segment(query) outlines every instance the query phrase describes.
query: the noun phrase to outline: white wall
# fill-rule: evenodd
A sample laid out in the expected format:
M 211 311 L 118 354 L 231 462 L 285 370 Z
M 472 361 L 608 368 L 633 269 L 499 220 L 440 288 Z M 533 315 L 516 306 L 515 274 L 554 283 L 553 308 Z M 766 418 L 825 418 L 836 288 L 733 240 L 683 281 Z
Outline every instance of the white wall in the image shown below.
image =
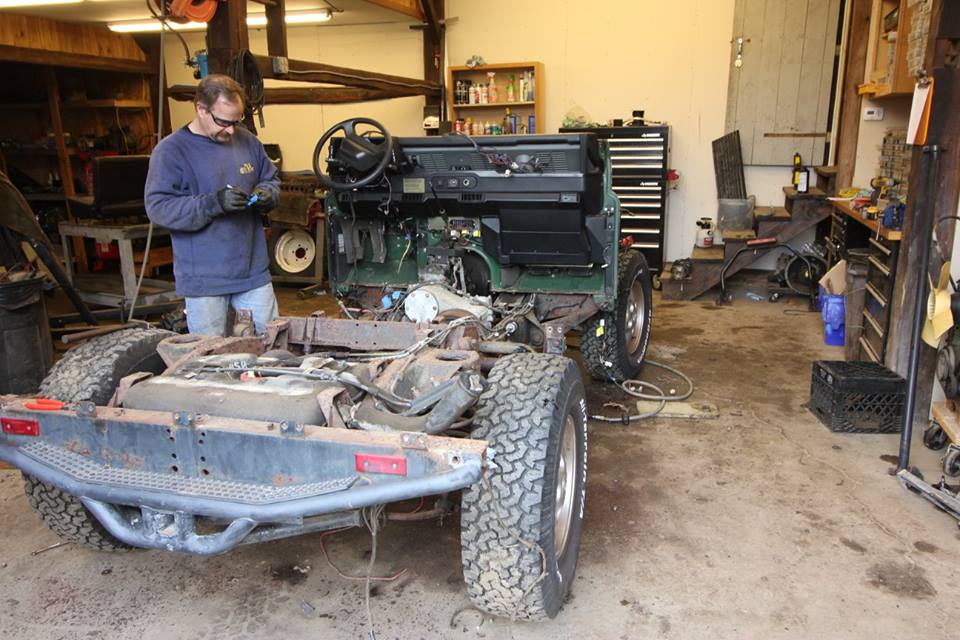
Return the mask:
M 488 63 L 538 60 L 544 64 L 545 132 L 556 132 L 567 110 L 580 105 L 594 121 L 626 116 L 634 109 L 644 109 L 648 118 L 668 121 L 672 128 L 670 165 L 683 175 L 678 189 L 669 193 L 666 259 L 688 256 L 695 240 L 695 219 L 715 215 L 717 207 L 711 141 L 723 134 L 727 85 L 729 44 L 733 26 L 733 0 L 602 0 L 586 3 L 579 0 L 528 0 L 522 3 L 509 0 L 447 0 L 447 48 L 449 65 L 461 65 L 473 54 L 482 55 Z
M 878 100 L 863 99 L 861 110 L 861 120 L 858 135 L 856 162 L 853 178 L 853 186 L 869 188 L 870 179 L 877 175 L 883 137 L 887 129 L 906 128 L 908 122 L 911 101 L 911 97 L 897 97 Z M 880 121 L 862 121 L 862 114 L 865 109 L 879 106 L 884 109 L 884 119 Z
M 288 28 L 288 51 L 292 58 L 421 79 L 423 73 L 422 50 L 422 37 L 419 31 L 410 30 L 405 23 L 332 27 L 305 26 Z M 365 116 L 378 120 L 395 135 L 423 135 L 422 122 L 423 97 L 412 97 L 343 105 L 267 105 L 264 110 L 265 127 L 257 133 L 264 143 L 280 143 L 285 171 L 305 170 L 311 167 L 314 145 L 326 128 L 348 117 Z M 182 64 L 184 54 L 180 41 L 168 34 L 165 46 L 168 84 L 197 84 L 190 69 Z M 194 112 L 192 102 L 171 102 L 171 121 L 175 129 L 192 119 Z M 253 52 L 266 55 L 266 37 L 264 29 L 250 30 L 250 45 Z M 185 34 L 191 52 L 205 47 L 204 33 L 199 32 Z M 320 85 L 300 83 L 284 83 L 267 80 L 266 87 L 289 85 L 315 87 Z

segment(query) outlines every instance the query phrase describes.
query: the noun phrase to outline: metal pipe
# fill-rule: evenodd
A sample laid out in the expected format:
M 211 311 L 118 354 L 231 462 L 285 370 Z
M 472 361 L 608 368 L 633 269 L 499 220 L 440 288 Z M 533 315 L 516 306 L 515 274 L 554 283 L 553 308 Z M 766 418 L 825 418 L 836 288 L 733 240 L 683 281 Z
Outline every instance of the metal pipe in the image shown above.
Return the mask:
M 898 460 L 898 472 L 908 468 L 909 463 L 917 385 L 917 375 L 921 346 L 921 336 L 926 309 L 930 251 L 932 238 L 933 204 L 936 177 L 939 164 L 940 149 L 938 145 L 924 146 L 922 152 L 927 160 L 927 190 L 923 216 L 915 216 L 919 226 L 912 233 L 922 233 L 923 239 L 920 261 L 921 267 L 917 270 L 916 295 L 911 337 L 907 379 L 907 393 L 905 401 Z

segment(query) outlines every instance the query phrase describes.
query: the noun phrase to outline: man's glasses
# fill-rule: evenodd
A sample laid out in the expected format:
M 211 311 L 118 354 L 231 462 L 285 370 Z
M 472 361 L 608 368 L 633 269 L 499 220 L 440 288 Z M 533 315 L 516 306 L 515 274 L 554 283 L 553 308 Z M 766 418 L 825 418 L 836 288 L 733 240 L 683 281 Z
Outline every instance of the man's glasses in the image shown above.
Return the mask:
M 208 112 L 215 123 L 219 126 L 223 128 L 227 128 L 233 126 L 235 127 L 241 124 L 244 120 L 246 116 L 241 116 L 238 120 L 234 120 L 234 121 L 222 119 L 218 117 L 210 111 L 208 109 Z

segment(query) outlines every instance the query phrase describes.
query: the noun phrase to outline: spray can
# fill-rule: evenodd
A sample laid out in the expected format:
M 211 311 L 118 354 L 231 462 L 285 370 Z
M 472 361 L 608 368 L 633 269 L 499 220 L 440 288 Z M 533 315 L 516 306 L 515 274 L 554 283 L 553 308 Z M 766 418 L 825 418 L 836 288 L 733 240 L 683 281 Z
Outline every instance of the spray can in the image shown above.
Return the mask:
M 528 117 L 528 122 L 527 131 L 530 135 L 536 133 L 535 121 L 535 117 L 532 113 Z

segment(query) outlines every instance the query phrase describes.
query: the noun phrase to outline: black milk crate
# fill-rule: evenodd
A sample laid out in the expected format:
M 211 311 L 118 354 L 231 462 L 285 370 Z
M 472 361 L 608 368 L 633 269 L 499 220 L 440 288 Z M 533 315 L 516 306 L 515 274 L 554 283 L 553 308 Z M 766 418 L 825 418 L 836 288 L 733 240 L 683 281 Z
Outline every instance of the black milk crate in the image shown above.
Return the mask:
M 906 381 L 900 376 L 879 364 L 859 361 L 816 361 L 813 365 L 809 408 L 831 431 L 854 433 L 892 433 L 901 431 L 906 389 Z

